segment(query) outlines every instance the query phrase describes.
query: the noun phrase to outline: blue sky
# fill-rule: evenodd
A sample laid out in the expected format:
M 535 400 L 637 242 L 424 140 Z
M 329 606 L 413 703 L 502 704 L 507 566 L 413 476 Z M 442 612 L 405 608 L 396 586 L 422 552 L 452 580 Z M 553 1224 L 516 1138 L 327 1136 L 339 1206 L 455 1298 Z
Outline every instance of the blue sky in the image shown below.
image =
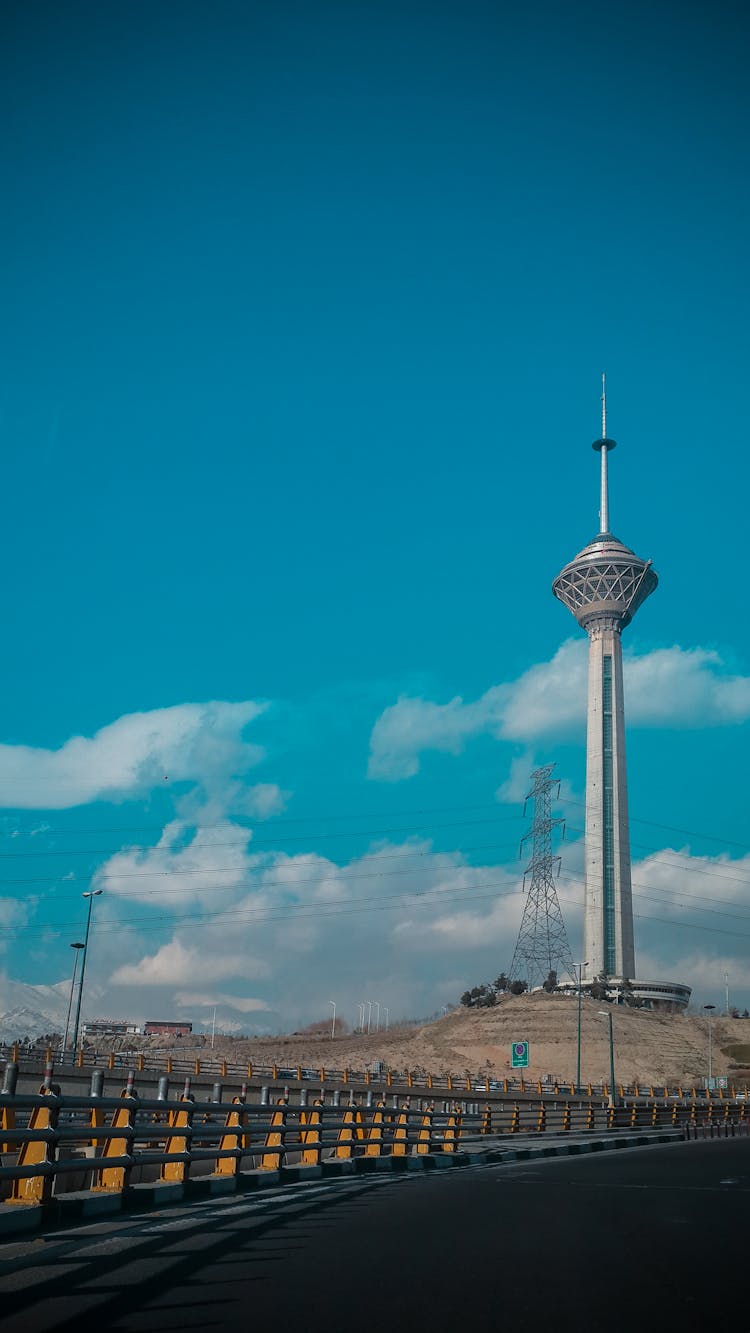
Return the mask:
M 740 5 L 594 4 L 217 4 L 37 7 L 3 16 L 3 319 L 0 328 L 0 426 L 3 444 L 4 688 L 0 694 L 0 788 L 6 833 L 5 970 L 11 980 L 67 984 L 67 947 L 89 877 L 111 873 L 90 958 L 91 1003 L 97 1011 L 199 1012 L 217 992 L 258 1007 L 243 1014 L 271 1027 L 316 1016 L 333 984 L 347 1013 L 371 990 L 396 1013 L 428 1013 L 509 962 L 522 901 L 511 894 L 502 909 L 476 885 L 513 886 L 524 766 L 556 758 L 574 819 L 583 786 L 583 728 L 575 700 L 583 646 L 557 653 L 579 631 L 550 595 L 551 578 L 595 532 L 599 373 L 609 372 L 613 530 L 658 569 L 661 583 L 623 640 L 636 663 L 629 754 L 634 856 L 662 855 L 639 872 L 644 883 L 671 873 L 664 925 L 637 925 L 638 956 L 716 1000 L 726 966 L 738 999 L 750 1003 L 744 917 L 750 865 L 745 789 L 750 643 L 739 577 L 747 525 L 748 224 L 746 15 Z M 206 867 L 205 898 L 221 887 L 227 918 L 202 926 L 190 894 L 134 905 L 108 863 L 123 847 L 159 844 L 171 874 L 226 826 L 245 879 L 234 886 Z M 375 888 L 350 867 L 373 848 L 391 856 L 436 850 L 452 858 L 429 883 L 457 885 L 453 915 L 374 905 Z M 298 895 L 258 877 L 314 854 L 316 904 L 346 889 L 362 910 L 354 916 L 290 924 Z M 475 711 L 424 716 L 418 758 L 409 739 L 414 700 L 440 706 L 459 696 Z M 568 702 L 531 719 L 523 681 L 541 682 Z M 101 743 L 56 763 L 43 754 L 112 727 Z M 227 950 L 208 935 L 241 941 L 232 971 L 211 961 Z M 197 705 L 262 703 L 254 717 Z M 687 910 L 687 891 L 727 919 Z M 570 881 L 570 927 L 575 946 L 580 921 Z

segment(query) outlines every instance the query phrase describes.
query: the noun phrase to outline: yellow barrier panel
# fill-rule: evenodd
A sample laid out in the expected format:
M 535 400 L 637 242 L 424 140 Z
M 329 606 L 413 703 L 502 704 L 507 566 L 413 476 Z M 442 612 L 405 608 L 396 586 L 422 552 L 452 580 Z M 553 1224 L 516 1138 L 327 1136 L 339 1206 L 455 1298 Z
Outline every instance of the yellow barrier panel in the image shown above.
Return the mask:
M 351 1158 L 353 1155 L 355 1135 L 358 1124 L 361 1128 L 361 1115 L 356 1108 L 350 1107 L 345 1110 L 342 1128 L 338 1131 L 337 1144 L 333 1154 L 337 1158 Z
M 299 1065 L 296 1067 L 295 1076 L 297 1081 L 302 1081 L 302 1069 Z
M 408 1099 L 404 1102 L 397 1118 L 394 1133 L 392 1148 L 392 1156 L 406 1156 L 408 1152 L 408 1128 L 410 1103 Z
M 407 1071 L 407 1075 L 406 1080 L 408 1089 L 413 1087 L 413 1077 L 411 1071 Z
M 168 1122 L 169 1133 L 165 1143 L 164 1153 L 185 1153 L 189 1151 L 190 1137 L 189 1131 L 192 1124 L 192 1097 L 182 1097 L 180 1101 L 179 1108 L 169 1113 Z M 183 1182 L 187 1177 L 189 1168 L 188 1162 L 167 1162 L 162 1164 L 159 1178 L 163 1181 Z
M 52 1176 L 41 1175 L 14 1180 L 10 1196 L 7 1200 L 7 1204 L 22 1205 L 34 1205 L 46 1202 L 51 1198 L 53 1183 Z M 33 1141 L 22 1144 L 16 1164 L 20 1167 L 53 1163 L 55 1157 L 55 1145 L 46 1141 Z M 56 1106 L 42 1106 L 33 1108 L 27 1128 L 40 1131 L 56 1129 L 58 1120 L 58 1111 Z M 49 1088 L 42 1086 L 39 1091 L 41 1096 L 59 1095 L 59 1085 L 54 1085 Z
M 222 1077 L 226 1077 L 228 1072 L 227 1063 L 226 1059 L 223 1059 L 220 1066 L 220 1073 Z
M 142 1072 L 145 1067 L 145 1060 L 143 1054 L 139 1054 L 137 1060 L 137 1067 L 138 1071 Z
M 562 1130 L 566 1131 L 570 1130 L 571 1124 L 571 1111 L 569 1103 L 565 1103 L 563 1110 L 562 1125 Z
M 349 1080 L 349 1069 L 345 1068 L 342 1072 L 342 1080 L 343 1084 L 348 1084 Z
M 615 1107 L 611 1102 L 607 1110 L 607 1129 L 610 1130 L 615 1128 Z
M 194 1065 L 194 1074 L 199 1077 L 201 1070 L 201 1063 L 199 1058 L 196 1058 Z
M 365 1156 L 380 1156 L 382 1149 L 383 1128 L 384 1116 L 383 1114 L 384 1102 L 378 1102 L 373 1115 L 365 1152 Z
M 108 1066 L 109 1070 L 114 1070 L 115 1066 L 115 1056 L 113 1051 L 109 1053 L 108 1062 Z
M 319 1070 L 319 1076 L 321 1083 L 325 1082 L 326 1075 L 325 1068 L 321 1067 Z
M 658 1106 L 655 1100 L 652 1105 L 651 1121 L 652 1127 L 656 1127 L 658 1123 Z
M 386 1074 L 386 1083 L 388 1087 L 392 1087 L 392 1073 L 389 1067 Z
M 91 1187 L 93 1191 L 106 1192 L 119 1192 L 125 1187 L 130 1173 L 130 1167 L 119 1166 L 103 1168 L 95 1172 Z M 132 1089 L 125 1088 L 119 1096 L 127 1103 L 116 1109 L 112 1117 L 111 1129 L 133 1129 L 137 1107 L 137 1096 Z M 132 1150 L 132 1136 L 111 1136 L 104 1142 L 102 1152 L 98 1155 L 108 1158 L 129 1155 Z
M 453 1085 L 452 1076 L 448 1073 L 446 1085 L 448 1090 L 453 1090 Z
M 83 1050 L 82 1048 L 77 1051 L 76 1057 L 76 1065 L 79 1069 L 83 1067 Z
M 251 1061 L 247 1067 L 247 1076 L 249 1079 L 253 1077 L 253 1065 Z
M 470 1091 L 472 1090 L 472 1086 L 471 1079 L 470 1075 L 467 1075 L 465 1079 L 465 1090 Z
M 590 1102 L 587 1110 L 586 1125 L 586 1129 L 591 1130 L 595 1129 L 594 1108 Z
M 89 1122 L 91 1128 L 100 1128 L 104 1126 L 105 1118 L 103 1109 L 94 1104 L 91 1110 Z M 101 1141 L 95 1137 L 89 1140 L 89 1146 L 97 1148 Z
M 283 1147 L 284 1142 L 287 1111 L 283 1099 L 278 1103 L 279 1109 L 273 1112 L 271 1119 L 271 1128 L 266 1136 L 265 1148 Z M 279 1153 L 264 1154 L 261 1161 L 261 1169 L 268 1170 L 275 1170 L 280 1168 L 283 1154 Z
M 220 1140 L 220 1150 L 247 1151 L 249 1147 L 250 1135 L 243 1131 L 246 1124 L 247 1116 L 244 1103 L 241 1097 L 236 1096 L 232 1099 L 235 1109 L 228 1112 L 225 1123 L 225 1131 Z M 228 1175 L 235 1176 L 240 1173 L 242 1162 L 239 1156 L 235 1158 L 218 1157 L 214 1174 L 220 1176 Z
M 444 1136 L 443 1145 L 443 1152 L 455 1152 L 459 1145 L 461 1130 L 461 1110 L 455 1106 L 449 1117 Z
M 417 1150 L 418 1156 L 424 1156 L 425 1153 L 429 1153 L 432 1148 L 433 1120 L 433 1110 L 425 1110 L 422 1113 L 422 1123 L 420 1126 L 420 1135 L 417 1139 Z
M 480 1132 L 483 1135 L 490 1135 L 492 1132 L 492 1111 L 491 1107 L 488 1103 L 484 1108 L 483 1117 Z
M 520 1113 L 518 1104 L 514 1102 L 514 1105 L 511 1120 L 510 1133 L 516 1133 L 520 1131 Z
M 15 1109 L 11 1106 L 5 1106 L 0 1109 L 0 1131 L 7 1131 L 15 1129 Z M 0 1152 L 5 1153 L 15 1152 L 15 1146 L 6 1141 L 0 1140 Z
M 301 1165 L 316 1165 L 320 1163 L 322 1146 L 321 1139 L 321 1107 L 323 1103 L 320 1099 L 316 1099 L 311 1110 L 300 1112 L 300 1125 L 304 1127 L 300 1133 L 301 1142 L 304 1146 L 301 1156 Z
M 172 1057 L 168 1055 L 166 1063 L 166 1073 L 170 1075 L 173 1071 L 173 1064 Z
M 542 1132 L 546 1130 L 546 1110 L 543 1102 L 540 1104 L 537 1119 L 537 1124 L 536 1128 L 537 1132 Z
M 433 1089 L 433 1076 L 430 1072 L 427 1076 L 427 1088 L 431 1090 Z
M 633 1128 L 637 1125 L 637 1112 L 638 1108 L 634 1101 L 631 1108 L 630 1127 Z

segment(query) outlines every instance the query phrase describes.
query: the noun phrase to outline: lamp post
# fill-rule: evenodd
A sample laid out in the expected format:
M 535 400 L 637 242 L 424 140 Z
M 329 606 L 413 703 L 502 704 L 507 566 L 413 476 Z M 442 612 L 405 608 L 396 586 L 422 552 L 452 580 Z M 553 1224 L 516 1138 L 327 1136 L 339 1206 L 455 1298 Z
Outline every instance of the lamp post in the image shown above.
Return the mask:
M 385 1021 L 385 1031 L 389 1031 L 389 1007 L 384 1005 Z
M 615 1079 L 614 1056 L 613 1029 L 613 1022 L 612 1013 L 611 1009 L 607 1011 L 597 1011 L 602 1016 L 607 1016 L 609 1023 L 610 1068 L 610 1105 L 615 1106 Z
M 708 1023 L 708 1086 L 710 1090 L 712 1080 L 712 1039 L 711 1022 L 712 1012 L 715 1010 L 716 1006 L 712 1004 L 704 1004 L 703 1009 L 706 1014 Z
M 214 1006 L 213 1011 L 212 1025 L 211 1046 L 212 1050 L 214 1047 L 215 1038 L 216 1020 L 216 1006 Z
M 367 1001 L 368 1010 L 367 1027 L 367 1032 L 369 1036 L 371 1029 L 371 1022 L 373 1002 L 371 1001 Z
M 577 1061 L 576 1092 L 580 1094 L 581 1088 L 581 1012 L 582 988 L 582 967 L 588 965 L 587 961 L 582 963 L 574 964 L 578 969 L 578 1005 L 577 1028 Z
M 81 942 L 74 942 L 69 946 L 76 951 L 74 955 L 74 967 L 72 976 L 70 993 L 66 1019 L 65 1030 L 62 1047 L 61 1056 L 62 1064 L 64 1062 L 67 1046 L 70 1018 L 72 1010 L 72 1006 L 79 952 L 85 945 Z
M 380 1022 L 380 1002 L 374 1002 L 377 1011 L 376 1016 L 376 1025 L 375 1029 L 378 1033 Z
M 102 895 L 102 889 L 87 891 L 81 895 L 89 900 L 86 928 L 84 939 L 79 986 L 72 1045 L 72 1050 L 74 1054 L 77 1046 L 78 1035 L 84 979 L 93 903 L 93 897 Z
M 361 1002 L 358 1004 L 359 1014 L 359 1028 L 360 1032 L 364 1032 L 364 1024 L 365 1002 Z
M 328 1004 L 332 1005 L 333 1011 L 331 1037 L 333 1040 L 335 1037 L 336 1008 L 336 1002 L 332 1000 L 329 1000 Z
M 727 971 L 724 972 L 725 994 L 725 1013 L 728 1018 L 730 1010 L 729 1001 L 729 975 Z

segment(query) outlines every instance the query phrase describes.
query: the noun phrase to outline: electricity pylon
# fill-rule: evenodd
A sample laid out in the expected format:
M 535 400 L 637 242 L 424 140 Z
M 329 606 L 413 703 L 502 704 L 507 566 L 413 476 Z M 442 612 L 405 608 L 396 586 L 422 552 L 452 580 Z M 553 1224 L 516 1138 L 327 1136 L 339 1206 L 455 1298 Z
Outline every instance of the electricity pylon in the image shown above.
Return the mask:
M 561 857 L 552 853 L 552 836 L 555 829 L 565 824 L 563 819 L 551 817 L 552 792 L 559 797 L 560 782 L 550 777 L 555 764 L 548 764 L 534 771 L 531 776 L 533 785 L 524 802 L 524 815 L 528 801 L 535 802 L 532 827 L 522 840 L 521 847 L 530 839 L 532 844 L 531 859 L 524 873 L 524 892 L 529 875 L 530 882 L 518 937 L 509 974 L 511 980 L 526 980 L 530 990 L 545 981 L 550 972 L 556 972 L 558 979 L 567 972 L 574 981 L 576 974 L 555 884 L 555 870 L 559 870 Z

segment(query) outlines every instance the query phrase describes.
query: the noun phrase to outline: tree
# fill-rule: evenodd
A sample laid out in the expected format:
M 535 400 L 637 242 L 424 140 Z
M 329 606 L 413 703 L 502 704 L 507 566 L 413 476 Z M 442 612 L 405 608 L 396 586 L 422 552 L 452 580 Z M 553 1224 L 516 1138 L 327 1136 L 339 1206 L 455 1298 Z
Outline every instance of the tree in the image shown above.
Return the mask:
M 472 998 L 471 991 L 467 990 L 461 995 L 460 1000 L 460 1004 L 465 1007 L 472 1007 Z
M 750 1018 L 750 1013 L 747 1008 L 745 1008 L 742 1014 L 742 1018 Z
M 550 970 L 547 979 L 542 983 L 542 987 L 547 993 L 551 993 L 556 989 L 558 978 L 556 970 Z
M 489 988 L 486 993 L 479 1002 L 482 1007 L 494 1007 L 497 1003 L 497 997 L 495 991 Z
M 510 983 L 508 977 L 503 971 L 495 980 L 494 984 L 495 990 L 502 993 L 508 991 Z
M 528 987 L 528 983 L 526 981 L 520 980 L 515 980 L 510 983 L 510 993 L 516 996 L 520 995 L 527 991 Z

